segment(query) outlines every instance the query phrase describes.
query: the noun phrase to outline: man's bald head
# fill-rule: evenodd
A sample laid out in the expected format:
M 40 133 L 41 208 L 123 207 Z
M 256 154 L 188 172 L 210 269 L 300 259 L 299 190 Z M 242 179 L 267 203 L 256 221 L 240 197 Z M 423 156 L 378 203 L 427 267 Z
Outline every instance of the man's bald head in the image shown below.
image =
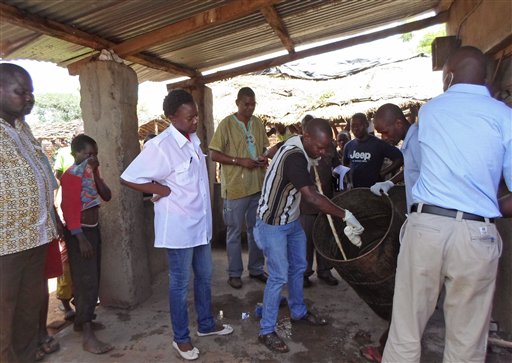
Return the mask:
M 443 85 L 445 90 L 453 84 L 462 83 L 471 84 L 484 85 L 486 76 L 486 60 L 485 56 L 478 48 L 470 46 L 464 46 L 457 49 L 448 59 L 443 68 Z
M 11 83 L 16 80 L 15 77 L 17 75 L 22 75 L 30 78 L 29 73 L 23 68 L 17 65 L 10 63 L 0 63 L 0 86 L 4 86 Z
M 391 103 L 387 103 L 379 107 L 377 111 L 376 110 L 374 124 L 377 120 L 385 124 L 389 124 L 393 122 L 398 119 L 404 122 L 408 122 L 399 106 Z
M 9 63 L 0 63 L 0 117 L 14 126 L 15 119 L 21 118 L 30 113 L 34 104 L 33 87 L 31 78 L 28 72 L 22 67 Z

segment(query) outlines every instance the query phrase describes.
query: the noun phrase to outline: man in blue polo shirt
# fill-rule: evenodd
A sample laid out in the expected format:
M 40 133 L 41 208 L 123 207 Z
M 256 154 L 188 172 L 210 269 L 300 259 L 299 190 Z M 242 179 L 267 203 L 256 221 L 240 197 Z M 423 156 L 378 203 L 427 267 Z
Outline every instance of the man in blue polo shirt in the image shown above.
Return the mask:
M 351 130 L 355 138 L 347 143 L 344 149 L 344 154 L 343 161 L 345 165 L 350 167 L 349 179 L 353 187 L 370 187 L 376 183 L 384 180 L 383 176 L 389 173 L 394 173 L 403 163 L 402 153 L 395 147 L 368 133 L 368 121 L 365 114 L 361 113 L 357 113 L 352 117 L 351 124 Z M 385 158 L 391 159 L 392 163 L 387 168 L 382 168 Z
M 485 56 L 477 48 L 465 46 L 458 49 L 450 57 L 443 70 L 444 87 L 445 93 L 431 100 L 420 109 L 418 138 L 421 152 L 420 176 L 412 191 L 413 203 L 402 237 L 396 276 L 391 327 L 382 362 L 420 362 L 421 338 L 426 324 L 434 310 L 439 292 L 444 284 L 446 292 L 444 307 L 446 330 L 444 362 L 484 362 L 488 330 L 498 262 L 502 246 L 493 218 L 500 216 L 497 194 L 498 185 L 502 174 L 509 190 L 512 190 L 512 110 L 502 103 L 492 98 L 485 86 L 486 68 Z M 476 134 L 480 138 L 477 146 L 472 141 Z

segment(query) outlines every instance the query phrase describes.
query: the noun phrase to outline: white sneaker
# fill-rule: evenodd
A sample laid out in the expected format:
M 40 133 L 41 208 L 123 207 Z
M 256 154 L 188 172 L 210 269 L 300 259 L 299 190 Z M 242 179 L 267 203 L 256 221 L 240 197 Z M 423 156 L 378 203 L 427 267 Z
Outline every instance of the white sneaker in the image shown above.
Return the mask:
M 217 330 L 207 333 L 202 333 L 198 331 L 197 332 L 197 336 L 202 337 L 206 336 L 217 335 L 221 336 L 224 335 L 228 335 L 232 333 L 233 332 L 233 328 L 229 325 L 227 324 L 223 324 L 223 329 L 219 330 Z
M 186 351 L 181 351 L 175 341 L 172 342 L 172 347 L 176 350 L 181 357 L 186 360 L 195 360 L 199 358 L 199 351 L 195 346 L 192 350 Z

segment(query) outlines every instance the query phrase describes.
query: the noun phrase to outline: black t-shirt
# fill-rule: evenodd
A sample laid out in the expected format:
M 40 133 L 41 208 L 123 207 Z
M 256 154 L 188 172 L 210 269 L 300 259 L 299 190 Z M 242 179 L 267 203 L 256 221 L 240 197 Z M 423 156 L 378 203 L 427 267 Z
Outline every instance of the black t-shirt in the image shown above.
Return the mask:
M 358 139 L 354 139 L 348 142 L 344 149 L 344 161 L 351 168 L 350 173 L 351 180 L 353 187 L 370 187 L 376 183 L 382 181 L 380 174 L 385 157 L 393 161 L 402 158 L 401 151 L 397 148 L 374 136 L 370 135 L 368 139 L 362 142 Z

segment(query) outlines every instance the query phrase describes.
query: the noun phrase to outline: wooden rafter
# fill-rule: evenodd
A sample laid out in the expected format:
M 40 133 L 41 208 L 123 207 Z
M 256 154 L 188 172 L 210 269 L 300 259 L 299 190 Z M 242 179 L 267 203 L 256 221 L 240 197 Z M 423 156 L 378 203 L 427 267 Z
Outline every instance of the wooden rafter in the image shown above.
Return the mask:
M 446 22 L 448 18 L 448 12 L 443 12 L 435 16 L 428 18 L 404 24 L 391 28 L 371 33 L 353 37 L 324 45 L 262 61 L 234 68 L 204 76 L 194 78 L 180 82 L 167 84 L 167 89 L 180 88 L 186 88 L 198 83 L 205 84 L 237 76 L 239 75 L 262 70 L 300 59 L 345 48 L 348 47 L 381 39 L 397 34 L 401 34 L 425 28 L 437 24 Z
M 16 40 L 17 41 L 4 41 L 0 43 L 0 57 L 4 58 L 15 52 L 17 50 L 22 48 L 36 39 L 42 35 L 38 33 L 33 33 Z
M 116 43 L 88 33 L 80 30 L 71 26 L 37 16 L 27 12 L 20 10 L 12 6 L 0 2 L 0 20 L 43 34 L 96 50 L 115 47 Z M 183 75 L 193 77 L 198 73 L 193 69 L 155 57 L 146 55 L 132 55 L 124 58 L 132 62 L 144 65 L 151 68 L 158 69 L 173 74 Z M 76 74 L 76 63 L 74 67 L 68 67 L 71 74 Z
M 454 0 L 440 0 L 436 8 L 434 9 L 439 13 L 444 12 L 449 10 Z
M 295 45 L 293 41 L 290 37 L 286 27 L 280 16 L 278 14 L 274 6 L 266 6 L 260 9 L 260 11 L 265 18 L 268 23 L 279 38 L 287 50 L 290 54 L 295 52 Z
M 130 55 L 173 39 L 176 39 L 195 32 L 247 16 L 265 6 L 272 5 L 283 1 L 281 0 L 234 0 L 227 4 L 195 15 L 191 17 L 132 38 L 113 47 L 114 51 L 120 56 Z

